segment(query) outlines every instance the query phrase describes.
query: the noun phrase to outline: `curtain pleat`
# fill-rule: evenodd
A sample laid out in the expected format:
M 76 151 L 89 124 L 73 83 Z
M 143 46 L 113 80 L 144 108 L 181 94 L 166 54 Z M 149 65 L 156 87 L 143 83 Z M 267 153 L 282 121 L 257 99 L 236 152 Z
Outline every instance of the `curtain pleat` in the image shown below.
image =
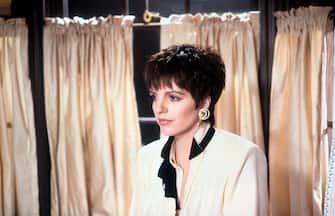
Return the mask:
M 198 45 L 204 48 L 211 47 L 216 50 L 221 55 L 226 67 L 226 87 L 216 106 L 215 113 L 216 127 L 225 129 L 232 132 L 240 135 L 254 142 L 264 149 L 263 127 L 262 126 L 260 102 L 258 82 L 259 46 L 259 17 L 258 13 L 246 13 L 238 14 L 226 13 L 222 15 L 213 14 L 209 15 L 204 15 L 198 14 L 193 16 L 188 14 L 184 15 L 172 15 L 162 22 L 161 33 L 161 49 L 165 48 L 173 44 L 179 44 L 186 43 Z
M 322 215 L 322 210 L 324 179 L 323 171 L 325 165 L 322 159 L 326 147 L 321 138 L 322 132 L 322 108 L 321 104 L 322 92 L 321 54 L 329 7 L 310 7 L 306 8 L 293 9 L 288 12 L 276 12 L 278 33 L 276 34 L 272 78 L 270 117 L 269 163 L 270 175 L 270 203 L 273 216 L 290 215 Z
M 328 148 L 326 154 L 325 159 L 328 164 L 326 172 L 327 177 L 326 182 L 324 208 L 324 216 L 330 216 L 335 215 L 335 158 L 335 141 L 334 137 L 335 130 L 333 130 L 335 108 L 334 104 L 335 100 L 334 88 L 335 82 L 334 75 L 335 71 L 334 62 L 334 47 L 335 43 L 334 32 L 334 20 L 328 20 L 327 27 L 325 39 L 323 57 L 323 68 L 326 74 L 325 84 L 326 90 L 326 96 L 324 100 L 327 105 L 326 114 L 327 112 L 327 125 L 324 130 L 326 135 L 328 135 Z M 327 138 L 327 136 L 323 137 Z
M 50 145 L 50 150 L 52 165 L 51 175 L 52 195 L 52 215 L 128 215 L 132 189 L 131 187 L 132 169 L 136 151 L 140 145 L 140 136 L 136 101 L 133 80 L 132 26 L 133 16 L 115 16 L 111 17 L 86 20 L 80 18 L 68 19 L 48 19 L 44 31 L 44 58 L 46 109 L 47 123 Z
M 31 87 L 28 69 L 28 30 L 24 19 L 12 19 L 6 20 L 0 19 L 0 99 L 0 167 L 0 215 L 39 215 L 37 168 L 36 143 L 33 107 Z

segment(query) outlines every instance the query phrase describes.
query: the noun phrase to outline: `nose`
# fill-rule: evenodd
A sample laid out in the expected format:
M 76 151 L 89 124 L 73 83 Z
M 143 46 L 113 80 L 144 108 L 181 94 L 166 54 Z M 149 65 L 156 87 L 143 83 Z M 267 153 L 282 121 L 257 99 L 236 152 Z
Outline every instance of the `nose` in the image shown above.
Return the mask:
M 164 99 L 155 98 L 157 99 L 153 102 L 152 106 L 153 110 L 156 115 L 159 114 L 163 113 L 167 111 L 167 107 L 165 102 Z

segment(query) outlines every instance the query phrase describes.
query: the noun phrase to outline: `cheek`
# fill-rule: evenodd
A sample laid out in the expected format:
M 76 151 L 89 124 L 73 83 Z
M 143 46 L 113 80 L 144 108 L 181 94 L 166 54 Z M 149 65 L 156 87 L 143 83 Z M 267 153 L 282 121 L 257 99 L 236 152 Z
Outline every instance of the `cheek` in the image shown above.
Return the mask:
M 156 104 L 153 102 L 152 101 L 151 107 L 154 115 L 156 116 L 157 110 Z
M 151 104 L 151 108 L 154 114 L 155 114 L 155 109 L 153 101 Z
M 178 113 L 178 115 L 179 115 L 181 119 L 186 119 L 193 120 L 191 121 L 197 120 L 198 116 L 198 110 L 197 110 L 192 106 L 188 106 L 190 107 L 185 107 L 184 109 L 180 109 Z

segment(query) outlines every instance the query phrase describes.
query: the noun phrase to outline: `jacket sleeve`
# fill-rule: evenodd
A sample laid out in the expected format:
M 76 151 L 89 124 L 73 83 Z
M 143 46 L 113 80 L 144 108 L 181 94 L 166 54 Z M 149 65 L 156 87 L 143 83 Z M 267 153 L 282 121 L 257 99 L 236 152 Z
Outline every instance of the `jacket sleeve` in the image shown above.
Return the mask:
M 236 171 L 229 177 L 226 185 L 224 197 L 223 211 L 223 215 L 228 216 L 235 216 L 239 215 L 248 216 L 264 216 L 268 215 L 268 197 L 267 170 L 267 162 L 265 157 L 262 151 L 257 147 L 252 147 L 246 154 L 244 158 L 237 167 Z

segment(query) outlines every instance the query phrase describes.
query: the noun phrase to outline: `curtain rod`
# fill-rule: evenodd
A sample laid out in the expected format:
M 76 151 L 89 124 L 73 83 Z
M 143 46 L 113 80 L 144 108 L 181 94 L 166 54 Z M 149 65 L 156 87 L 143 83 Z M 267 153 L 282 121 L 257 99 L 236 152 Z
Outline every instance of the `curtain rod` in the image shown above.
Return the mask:
M 125 14 L 125 15 L 129 15 L 129 0 L 124 0 Z
M 134 26 L 132 27 L 148 27 L 161 26 L 161 24 L 162 23 L 158 22 L 147 23 L 138 22 L 136 23 L 131 24 Z
M 150 22 L 149 23 L 143 22 L 135 22 L 132 24 L 134 28 L 135 27 L 148 27 L 159 26 L 163 25 L 159 22 L 160 15 L 158 18 L 157 16 L 155 17 L 156 21 Z M 257 11 L 250 11 L 247 13 L 254 14 L 258 14 L 261 12 Z M 241 13 L 235 13 L 238 14 L 243 14 L 243 12 Z

